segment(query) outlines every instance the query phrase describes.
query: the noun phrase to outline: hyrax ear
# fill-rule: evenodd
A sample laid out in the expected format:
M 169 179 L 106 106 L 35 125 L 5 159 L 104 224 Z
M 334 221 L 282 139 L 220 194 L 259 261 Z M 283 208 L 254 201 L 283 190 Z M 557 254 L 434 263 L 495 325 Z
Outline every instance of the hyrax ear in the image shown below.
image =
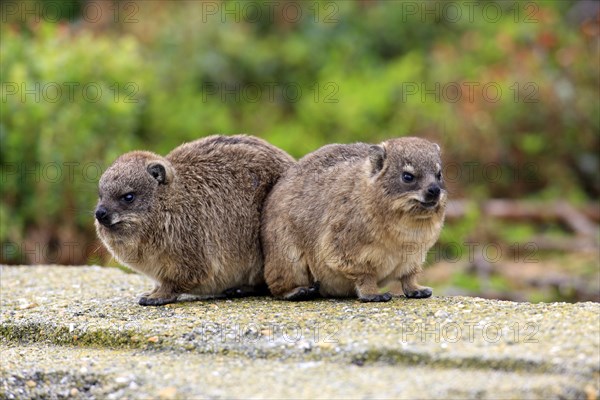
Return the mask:
M 385 148 L 381 145 L 372 145 L 369 149 L 369 159 L 371 170 L 371 174 L 374 175 L 381 171 L 383 168 L 384 162 L 386 157 L 386 153 Z
M 173 181 L 174 173 L 172 166 L 168 162 L 159 160 L 151 160 L 146 165 L 146 169 L 149 174 L 160 184 L 167 184 Z
M 441 153 L 441 149 L 439 145 L 437 143 L 433 143 L 433 144 L 436 149 L 438 153 Z

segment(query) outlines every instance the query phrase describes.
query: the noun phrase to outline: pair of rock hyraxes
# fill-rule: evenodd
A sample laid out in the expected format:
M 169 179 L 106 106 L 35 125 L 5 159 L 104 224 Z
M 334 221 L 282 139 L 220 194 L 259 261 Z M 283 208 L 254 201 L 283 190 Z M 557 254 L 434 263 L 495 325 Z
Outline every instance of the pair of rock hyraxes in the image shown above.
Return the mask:
M 295 162 L 288 154 L 260 139 L 249 136 L 212 136 L 179 146 L 165 157 L 147 151 L 135 151 L 121 155 L 100 178 L 98 204 L 95 212 L 97 233 L 104 244 L 119 262 L 150 277 L 155 283 L 155 288 L 139 298 L 140 305 L 160 305 L 175 302 L 180 294 L 208 296 L 242 296 L 268 292 L 265 282 L 273 295 L 287 300 L 304 300 L 319 296 L 345 297 L 357 296 L 364 301 L 388 301 L 394 295 L 421 298 L 432 296 L 431 289 L 417 285 L 417 278 L 428 250 L 437 240 L 443 223 L 447 196 L 442 179 L 439 146 L 420 138 L 409 137 L 388 140 L 379 145 L 358 144 L 325 146 Z M 380 287 L 390 286 L 390 292 L 381 293 Z

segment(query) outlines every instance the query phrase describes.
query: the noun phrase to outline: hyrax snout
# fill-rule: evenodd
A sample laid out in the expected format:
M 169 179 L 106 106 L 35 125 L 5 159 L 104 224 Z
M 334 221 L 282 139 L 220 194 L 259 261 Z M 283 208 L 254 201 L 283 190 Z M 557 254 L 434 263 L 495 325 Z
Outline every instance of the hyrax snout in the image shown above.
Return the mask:
M 431 297 L 432 289 L 418 285 L 417 276 L 421 271 L 427 252 L 436 241 L 443 225 L 447 196 L 442 175 L 442 165 L 439 146 L 426 140 L 412 137 L 387 140 L 379 145 L 358 144 L 344 145 L 328 145 L 304 157 L 288 170 L 274 187 L 266 201 L 261 228 L 265 261 L 265 277 L 271 292 L 280 298 L 292 300 L 303 300 L 318 296 L 344 297 L 357 296 L 363 301 L 389 301 L 394 294 L 414 298 Z M 381 288 L 391 286 L 391 292 L 381 293 Z
M 95 213 L 97 234 L 108 249 L 119 262 L 150 277 L 155 283 L 155 289 L 141 296 L 139 303 L 143 305 L 160 305 L 174 302 L 182 293 L 210 296 L 247 294 L 264 284 L 263 257 L 260 242 L 260 217 L 265 197 L 281 175 L 294 161 L 288 154 L 260 139 L 250 136 L 238 135 L 234 136 L 212 136 L 179 146 L 165 157 L 147 151 L 135 151 L 122 155 L 102 175 L 99 185 L 99 200 Z

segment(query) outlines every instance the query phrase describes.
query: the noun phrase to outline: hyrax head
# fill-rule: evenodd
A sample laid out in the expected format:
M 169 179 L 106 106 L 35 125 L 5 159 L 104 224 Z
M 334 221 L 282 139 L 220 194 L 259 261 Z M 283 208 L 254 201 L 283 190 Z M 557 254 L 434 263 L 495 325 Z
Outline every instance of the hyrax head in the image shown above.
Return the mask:
M 99 181 L 99 200 L 95 212 L 95 223 L 99 235 L 130 235 L 138 231 L 141 226 L 149 223 L 154 218 L 151 214 L 156 198 L 155 194 L 161 185 L 168 185 L 174 180 L 174 171 L 168 160 L 151 152 L 135 151 L 121 155 L 104 173 Z
M 418 218 L 425 218 L 445 212 L 447 194 L 443 180 L 440 147 L 436 144 L 420 138 L 412 137 L 387 140 L 379 145 L 371 146 L 369 150 L 369 159 L 367 164 L 372 184 L 381 190 L 380 194 L 387 200 L 393 209 L 413 215 Z

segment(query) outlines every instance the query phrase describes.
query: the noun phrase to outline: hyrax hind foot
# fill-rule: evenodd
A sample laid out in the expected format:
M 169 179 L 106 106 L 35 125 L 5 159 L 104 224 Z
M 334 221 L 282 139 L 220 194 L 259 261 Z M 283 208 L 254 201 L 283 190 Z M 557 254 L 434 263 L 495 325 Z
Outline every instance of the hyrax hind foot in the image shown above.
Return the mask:
M 320 282 L 316 282 L 308 287 L 298 287 L 287 293 L 282 297 L 286 300 L 295 301 L 302 301 L 311 300 L 320 297 Z
M 422 286 L 417 283 L 417 274 L 413 274 L 401 278 L 402 289 L 404 293 L 407 298 L 427 298 L 431 297 L 432 293 L 432 289 L 429 287 Z
M 432 296 L 432 289 L 429 287 L 420 287 L 419 289 L 406 291 L 405 294 L 407 298 L 428 298 Z
M 246 285 L 238 287 L 231 288 L 226 290 L 221 293 L 227 298 L 240 298 L 254 296 L 265 296 L 270 294 L 268 288 L 265 283 L 265 285 L 253 286 Z
M 390 301 L 392 297 L 391 293 L 387 292 L 382 294 L 379 293 L 379 289 L 375 277 L 371 275 L 363 275 L 357 279 L 356 283 L 356 287 L 359 300 L 363 302 L 385 302 Z
M 386 302 L 391 300 L 392 299 L 392 295 L 388 292 L 387 293 L 379 294 L 360 295 L 359 300 L 363 302 Z
M 177 295 L 174 295 L 170 297 L 140 297 L 139 301 L 139 305 L 146 306 L 159 306 L 168 304 L 176 302 L 178 297 Z
M 158 306 L 176 302 L 178 298 L 177 293 L 167 290 L 163 287 L 157 285 L 152 291 L 142 294 L 139 299 L 138 304 L 144 306 Z

